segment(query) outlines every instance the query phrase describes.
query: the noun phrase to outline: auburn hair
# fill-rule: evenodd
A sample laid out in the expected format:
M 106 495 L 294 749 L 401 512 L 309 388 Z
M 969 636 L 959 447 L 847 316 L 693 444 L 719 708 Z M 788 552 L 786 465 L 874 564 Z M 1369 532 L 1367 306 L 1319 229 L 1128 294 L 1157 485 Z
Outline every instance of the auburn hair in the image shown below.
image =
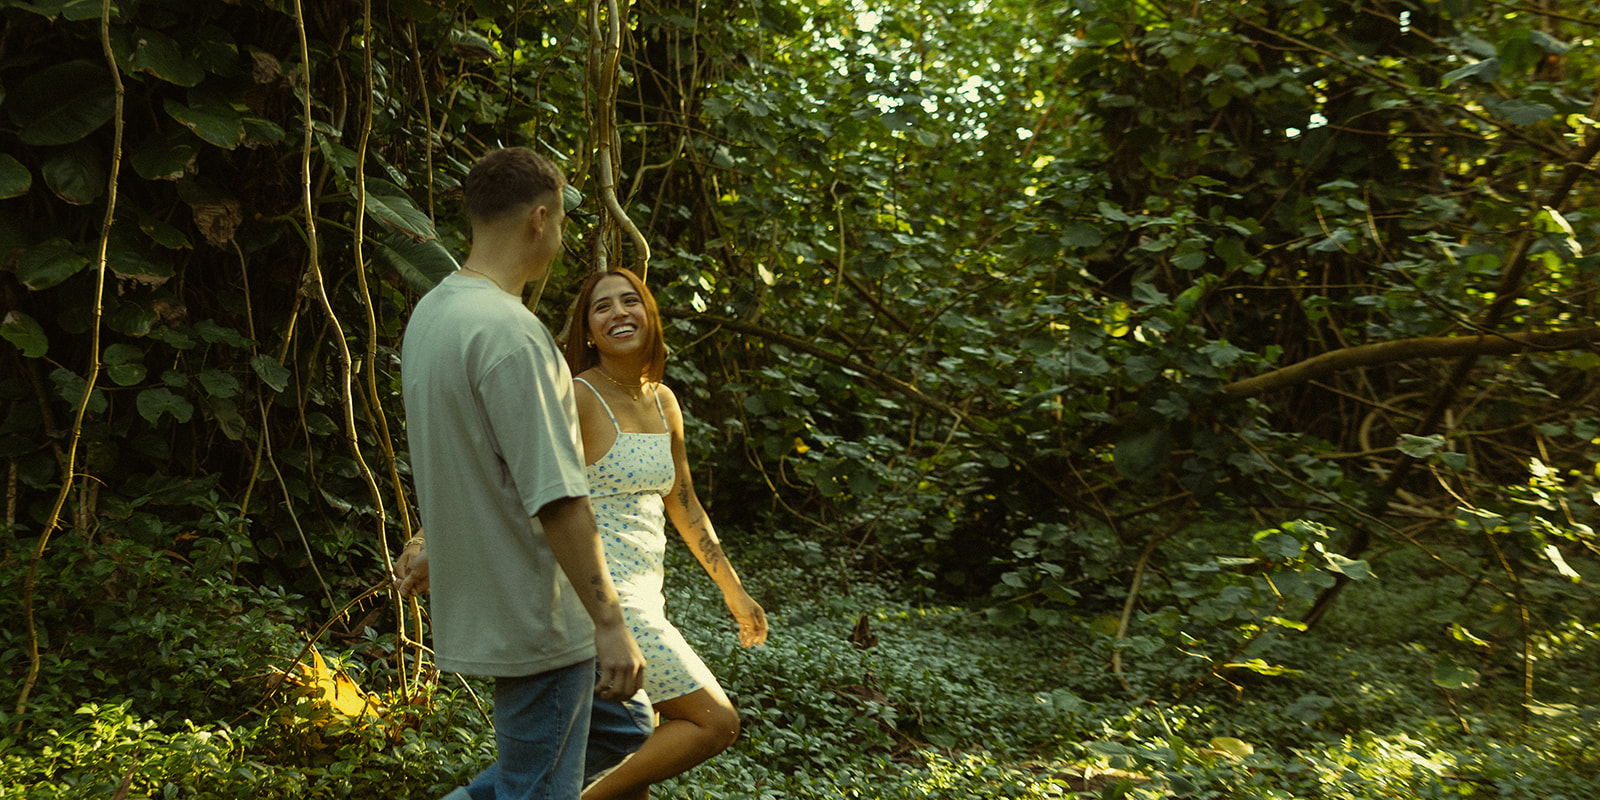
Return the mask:
M 588 317 L 598 283 L 608 277 L 616 276 L 625 279 L 639 295 L 644 306 L 648 328 L 646 345 L 646 365 L 642 377 L 649 382 L 661 382 L 664 372 L 666 349 L 659 310 L 651 292 L 639 277 L 625 267 L 592 274 L 583 282 L 569 314 L 564 352 L 570 370 L 574 376 L 599 364 L 599 351 L 591 343 Z

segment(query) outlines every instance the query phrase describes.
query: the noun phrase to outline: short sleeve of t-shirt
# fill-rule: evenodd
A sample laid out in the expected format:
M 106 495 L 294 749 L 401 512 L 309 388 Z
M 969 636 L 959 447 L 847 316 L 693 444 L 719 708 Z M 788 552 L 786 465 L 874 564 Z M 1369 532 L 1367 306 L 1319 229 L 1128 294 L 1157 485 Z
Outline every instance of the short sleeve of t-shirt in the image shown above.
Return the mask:
M 581 437 L 574 425 L 576 415 L 569 375 L 565 363 L 548 332 L 541 330 L 546 341 L 529 342 L 529 349 L 514 351 L 490 366 L 478 385 L 492 437 L 497 441 L 517 441 L 519 445 L 500 454 L 519 493 L 524 512 L 531 517 L 551 501 L 586 494 L 581 456 Z

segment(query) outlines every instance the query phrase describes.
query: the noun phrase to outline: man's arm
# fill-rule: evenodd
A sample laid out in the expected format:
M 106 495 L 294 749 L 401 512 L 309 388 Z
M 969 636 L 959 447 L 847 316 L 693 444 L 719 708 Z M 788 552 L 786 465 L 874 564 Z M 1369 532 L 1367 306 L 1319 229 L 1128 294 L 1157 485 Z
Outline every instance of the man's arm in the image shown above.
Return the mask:
M 595 625 L 595 642 L 600 673 L 596 684 L 602 697 L 613 700 L 622 700 L 632 696 L 642 687 L 644 659 L 626 626 L 621 606 L 609 575 L 593 514 L 587 497 L 570 497 L 553 501 L 540 508 L 536 516 L 542 526 L 551 550 Z

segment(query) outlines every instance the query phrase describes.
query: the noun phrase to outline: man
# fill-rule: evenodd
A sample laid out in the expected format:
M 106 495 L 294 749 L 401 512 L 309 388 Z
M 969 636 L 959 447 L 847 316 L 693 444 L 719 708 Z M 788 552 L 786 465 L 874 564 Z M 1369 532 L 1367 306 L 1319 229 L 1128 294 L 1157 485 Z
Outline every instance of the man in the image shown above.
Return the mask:
M 494 677 L 497 761 L 467 787 L 454 789 L 445 800 L 519 800 L 579 797 L 594 691 L 609 702 L 629 698 L 640 689 L 644 660 L 627 629 L 603 556 L 589 502 L 570 375 L 549 331 L 521 302 L 521 287 L 545 276 L 562 247 L 564 177 L 548 160 L 522 147 L 490 152 L 471 169 L 463 185 L 473 239 L 465 264 L 419 301 L 405 330 L 402 352 L 402 385 L 415 486 L 427 545 L 412 541 L 397 565 L 396 587 L 405 595 L 429 590 L 436 665 L 442 670 Z

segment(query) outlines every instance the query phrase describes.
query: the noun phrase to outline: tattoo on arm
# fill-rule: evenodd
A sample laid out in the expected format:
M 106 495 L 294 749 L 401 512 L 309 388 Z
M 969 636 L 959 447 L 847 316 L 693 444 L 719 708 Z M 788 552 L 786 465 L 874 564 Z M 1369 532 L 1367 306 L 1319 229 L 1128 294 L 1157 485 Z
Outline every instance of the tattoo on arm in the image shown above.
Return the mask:
M 689 485 L 685 484 L 680 486 L 677 495 L 678 501 L 685 511 L 685 513 L 689 513 L 692 508 L 690 504 L 692 497 Z M 698 525 L 706 518 L 702 508 L 694 517 L 689 520 L 690 526 Z
M 718 572 L 725 557 L 715 536 L 707 525 L 701 528 L 702 532 L 697 545 L 707 572 L 714 575 Z M 686 514 L 694 513 L 688 521 L 689 528 L 695 528 L 708 520 L 703 508 L 690 505 L 693 496 L 691 488 L 687 481 L 678 487 L 676 498 Z
M 719 571 L 721 564 L 725 558 L 718 542 L 710 532 L 706 532 L 699 541 L 699 547 L 708 573 L 714 574 Z

